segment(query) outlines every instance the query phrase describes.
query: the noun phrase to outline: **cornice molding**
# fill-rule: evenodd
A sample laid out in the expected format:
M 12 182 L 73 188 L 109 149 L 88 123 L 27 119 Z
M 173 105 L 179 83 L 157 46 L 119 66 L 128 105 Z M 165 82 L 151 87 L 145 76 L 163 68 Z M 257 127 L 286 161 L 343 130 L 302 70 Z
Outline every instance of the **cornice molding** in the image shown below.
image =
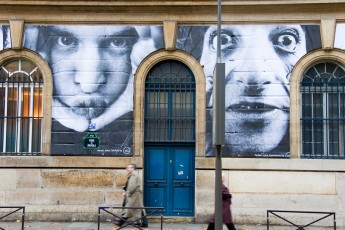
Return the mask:
M 0 24 L 8 24 L 9 20 L 18 19 L 24 20 L 26 24 L 134 24 L 138 25 L 143 24 L 162 25 L 162 22 L 168 20 L 177 21 L 179 25 L 187 24 L 194 25 L 214 24 L 217 23 L 217 14 L 214 12 L 197 12 L 188 14 L 185 12 L 178 12 L 172 13 L 168 11 L 166 12 L 153 13 L 139 12 L 121 12 L 111 13 L 107 12 L 103 13 L 91 12 L 78 12 L 44 11 L 40 12 L 30 11 L 22 12 L 18 11 L 14 12 L 4 12 L 0 8 Z M 299 12 L 293 11 L 284 13 L 275 11 L 269 12 L 226 12 L 222 14 L 222 23 L 227 24 L 249 24 L 272 23 L 291 23 L 314 24 L 319 24 L 321 19 L 328 18 L 334 19 L 338 22 L 345 22 L 345 8 L 343 12 L 317 12 L 313 11 Z
M 53 0 L 49 1 L 47 0 L 43 1 L 27 0 L 0 0 L 0 5 L 13 6 L 23 5 L 30 6 L 200 6 L 205 5 L 209 6 L 211 5 L 215 6 L 219 3 L 214 0 L 194 0 L 190 1 L 182 0 L 167 1 L 149 0 L 130 0 L 132 1 L 124 0 L 111 1 L 107 0 L 94 0 L 90 1 L 78 0 Z M 222 0 L 222 5 L 227 6 L 233 6 L 274 5 L 316 5 L 315 0 Z M 345 3 L 345 0 L 318 0 L 316 4 L 326 4 Z
M 0 23 L 7 24 L 9 20 L 18 19 L 24 20 L 26 24 L 139 24 L 157 24 L 161 25 L 165 20 L 177 21 L 179 25 L 186 24 L 213 24 L 217 23 L 217 1 L 213 0 L 193 1 L 184 1 L 180 0 L 170 1 L 137 0 L 125 1 L 121 0 L 117 1 L 103 0 L 83 1 L 79 0 L 71 1 L 58 1 L 54 0 L 50 1 L 14 0 L 10 1 L 0 0 Z M 316 4 L 314 0 L 263 0 L 259 1 L 247 0 L 222 0 L 222 19 L 223 23 L 233 24 L 274 23 L 294 23 L 319 24 L 321 20 L 326 18 L 336 20 L 336 22 L 341 22 L 345 21 L 345 0 L 318 0 Z

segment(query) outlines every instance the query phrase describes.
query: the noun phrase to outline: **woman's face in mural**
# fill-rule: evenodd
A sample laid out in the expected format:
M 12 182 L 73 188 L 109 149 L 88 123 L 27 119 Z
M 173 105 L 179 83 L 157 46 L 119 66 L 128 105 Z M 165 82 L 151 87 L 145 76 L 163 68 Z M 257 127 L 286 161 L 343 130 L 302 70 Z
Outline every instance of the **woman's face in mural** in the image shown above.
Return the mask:
M 306 53 L 306 44 L 304 30 L 298 25 L 256 25 L 242 26 L 222 26 L 221 35 L 221 51 L 222 61 L 225 65 L 226 97 L 225 101 L 226 143 L 231 148 L 232 152 L 241 153 L 269 152 L 280 143 L 288 129 L 289 111 L 289 80 L 292 69 L 297 61 Z M 207 91 L 212 93 L 212 80 L 213 72 L 217 59 L 217 27 L 209 27 L 205 35 L 204 46 L 201 62 L 204 66 L 207 79 Z
M 37 47 L 38 51 L 44 56 L 52 68 L 54 79 L 54 99 L 59 100 L 62 105 L 68 107 L 76 114 L 87 119 L 91 119 L 100 116 L 110 105 L 116 101 L 126 88 L 131 72 L 131 65 L 130 56 L 133 45 L 138 38 L 136 30 L 130 26 L 51 26 L 40 28 Z

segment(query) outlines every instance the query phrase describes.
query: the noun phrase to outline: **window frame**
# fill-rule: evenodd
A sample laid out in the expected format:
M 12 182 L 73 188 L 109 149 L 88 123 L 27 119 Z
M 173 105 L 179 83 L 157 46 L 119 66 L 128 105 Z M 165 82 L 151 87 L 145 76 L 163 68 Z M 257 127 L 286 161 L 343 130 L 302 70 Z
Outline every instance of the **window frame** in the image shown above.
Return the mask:
M 343 152 L 345 143 L 342 137 L 344 137 L 344 119 L 340 116 L 344 116 L 345 83 L 343 76 L 340 80 L 337 75 L 345 76 L 345 68 L 340 63 L 328 60 L 324 60 L 313 64 L 313 65 L 308 68 L 301 79 L 301 89 L 300 93 L 301 99 L 301 133 L 302 143 L 301 158 L 308 158 L 341 159 L 345 157 Z M 322 122 L 322 124 L 319 128 L 315 123 Z M 338 124 L 333 129 L 335 121 Z M 313 76 L 309 76 L 311 72 Z M 341 106 L 343 106 L 343 110 L 341 110 Z M 342 122 L 342 126 L 338 125 Z M 302 152 L 307 150 L 309 152 Z M 303 102 L 303 100 L 308 102 Z
M 30 50 L 25 49 L 21 50 L 15 50 L 8 49 L 0 51 L 0 64 L 1 66 L 13 60 L 22 59 L 26 60 L 33 63 L 41 72 L 43 78 L 42 99 L 42 106 L 43 112 L 42 123 L 41 148 L 41 155 L 50 155 L 51 150 L 51 131 L 52 109 L 52 96 L 53 86 L 52 73 L 46 61 L 40 56 L 36 53 Z M 0 155 L 10 155 L 5 153 L 1 153 Z
M 290 83 L 290 148 L 291 158 L 301 158 L 302 149 L 301 132 L 301 104 L 300 83 L 304 73 L 308 69 L 313 65 L 319 62 L 326 61 L 333 61 L 345 66 L 345 51 L 338 49 L 334 49 L 332 50 L 315 50 L 310 52 L 300 59 L 296 64 L 291 74 Z
M 175 60 L 165 60 L 156 64 L 150 71 L 145 80 L 145 121 L 144 123 L 145 127 L 144 132 L 145 142 L 166 142 L 195 143 L 195 127 L 196 89 L 195 78 L 190 68 L 183 63 Z M 177 97 L 184 102 L 191 102 L 189 103 L 177 103 Z M 185 124 L 184 131 L 181 131 L 180 123 Z M 174 114 L 178 109 L 182 110 L 185 112 L 183 113 Z M 174 75 L 173 82 L 171 82 L 171 74 Z M 165 113 L 161 115 L 160 110 Z M 156 76 L 157 71 L 160 76 Z M 157 77 L 160 81 L 156 82 Z M 188 75 L 181 76 L 181 75 L 186 74 Z M 154 126 L 150 128 L 151 124 Z M 189 128 L 187 133 L 187 128 Z

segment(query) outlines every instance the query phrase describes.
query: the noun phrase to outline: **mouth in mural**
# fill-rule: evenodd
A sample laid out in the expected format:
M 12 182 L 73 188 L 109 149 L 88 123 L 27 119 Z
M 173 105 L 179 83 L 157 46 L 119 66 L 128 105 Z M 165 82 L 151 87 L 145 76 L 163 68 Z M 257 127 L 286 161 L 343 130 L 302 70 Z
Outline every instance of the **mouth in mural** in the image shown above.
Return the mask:
M 278 108 L 276 108 L 276 107 L 262 103 L 240 103 L 238 104 L 234 104 L 228 107 L 230 109 L 237 112 L 250 113 L 254 112 L 258 113 L 270 111 Z
M 248 119 L 259 119 L 272 118 L 278 114 L 276 113 L 278 113 L 284 110 L 284 108 L 268 103 L 258 102 L 254 102 L 242 101 L 229 105 L 226 109 L 226 111 L 238 114 L 238 116 L 250 118 Z

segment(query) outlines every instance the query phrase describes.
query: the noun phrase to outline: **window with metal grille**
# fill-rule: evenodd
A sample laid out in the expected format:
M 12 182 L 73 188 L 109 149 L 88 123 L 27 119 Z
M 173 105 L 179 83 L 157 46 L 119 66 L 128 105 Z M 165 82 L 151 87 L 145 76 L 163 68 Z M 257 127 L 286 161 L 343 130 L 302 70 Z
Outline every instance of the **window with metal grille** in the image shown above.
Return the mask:
M 22 59 L 15 60 L 12 60 L 2 65 L 0 71 L 0 155 L 22 154 L 37 154 L 41 152 L 42 144 L 42 119 L 43 105 L 42 101 L 43 79 L 42 75 L 37 66 L 35 66 L 32 62 Z
M 325 61 L 314 65 L 304 73 L 301 83 L 301 111 L 302 157 L 305 158 L 344 158 L 344 153 L 345 135 L 344 137 L 345 125 L 344 121 L 345 115 L 345 67 L 339 64 L 331 61 Z
M 168 61 L 163 61 L 155 65 L 150 71 L 146 79 L 145 86 L 145 141 L 150 142 L 195 142 L 195 79 L 190 69 L 185 64 L 175 61 L 170 60 Z

